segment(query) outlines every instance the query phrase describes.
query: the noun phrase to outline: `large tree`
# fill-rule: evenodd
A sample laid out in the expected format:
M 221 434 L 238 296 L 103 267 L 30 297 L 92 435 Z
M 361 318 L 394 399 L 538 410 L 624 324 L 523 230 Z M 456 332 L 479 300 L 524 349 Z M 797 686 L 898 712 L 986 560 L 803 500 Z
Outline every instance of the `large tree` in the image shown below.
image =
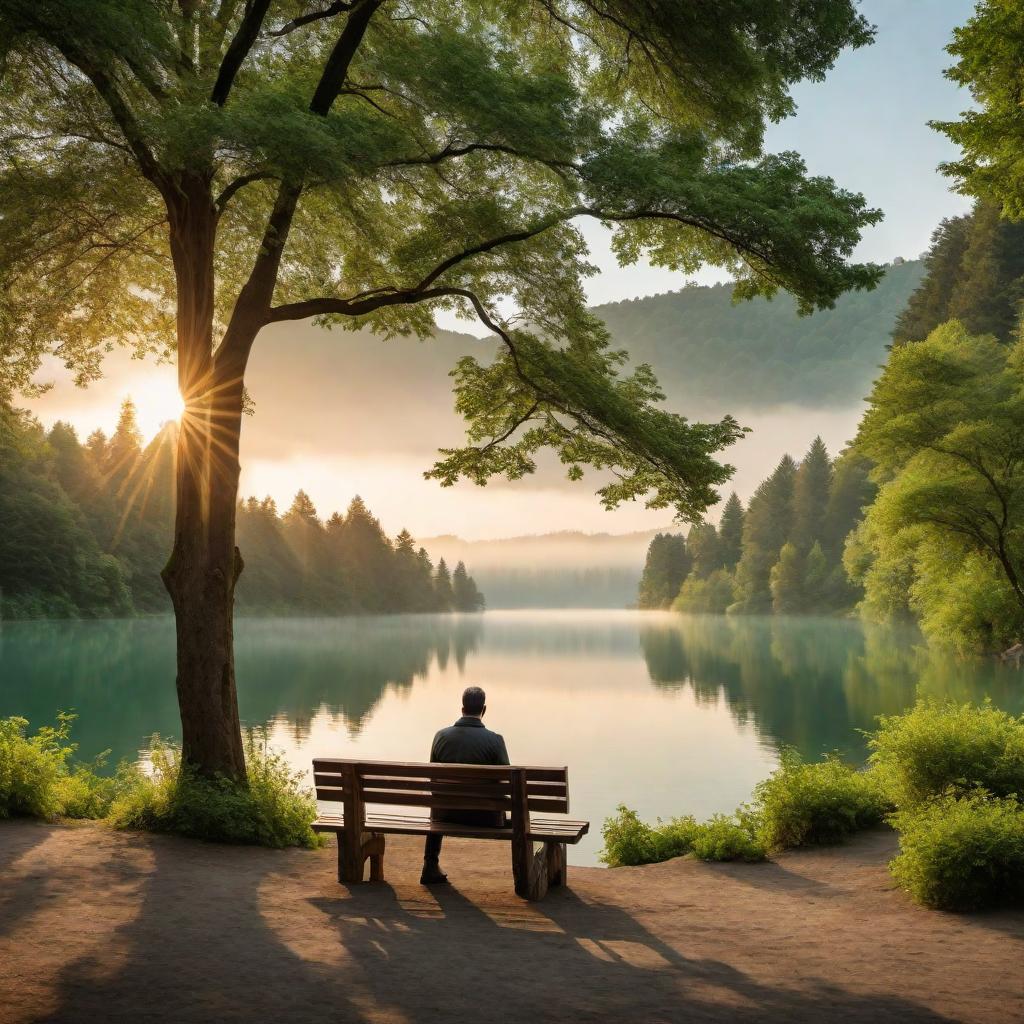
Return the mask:
M 804 311 L 829 306 L 841 291 L 876 283 L 878 269 L 847 262 L 861 230 L 879 215 L 829 179 L 809 176 L 796 153 L 763 154 L 763 125 L 792 113 L 791 83 L 822 77 L 844 47 L 867 44 L 872 32 L 851 0 L 728 0 L 708 6 L 665 0 L 325 0 L 315 5 L 284 0 L 0 0 L 0 205 L 0 377 L 6 392 L 29 385 L 44 353 L 56 352 L 85 382 L 99 376 L 102 351 L 112 343 L 175 357 L 186 407 L 178 448 L 174 548 L 162 575 L 174 604 L 184 759 L 202 771 L 244 776 L 232 648 L 232 596 L 243 562 L 235 544 L 238 455 L 248 357 L 263 326 L 306 318 L 393 335 L 429 335 L 438 308 L 476 318 L 494 334 L 499 353 L 489 366 L 467 358 L 455 368 L 456 406 L 469 423 L 466 446 L 445 451 L 430 474 L 445 484 L 530 473 L 538 449 L 552 447 L 575 479 L 588 464 L 608 473 L 600 496 L 607 506 L 638 497 L 694 520 L 730 472 L 713 457 L 739 435 L 734 420 L 695 425 L 658 407 L 660 391 L 646 366 L 625 378 L 603 328 L 585 309 L 581 280 L 590 269 L 578 222 L 591 217 L 614 227 L 617 255 L 690 272 L 706 262 L 734 270 L 740 297 L 790 290 Z

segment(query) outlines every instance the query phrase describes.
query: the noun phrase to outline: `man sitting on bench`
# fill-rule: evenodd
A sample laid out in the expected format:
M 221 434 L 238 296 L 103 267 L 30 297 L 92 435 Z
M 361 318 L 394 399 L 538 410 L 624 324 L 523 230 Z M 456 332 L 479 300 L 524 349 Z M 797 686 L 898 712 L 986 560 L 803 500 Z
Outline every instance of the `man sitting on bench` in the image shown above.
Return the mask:
M 430 755 L 430 762 L 492 765 L 509 765 L 510 761 L 503 737 L 485 727 L 482 720 L 486 710 L 486 694 L 481 688 L 473 686 L 466 689 L 462 696 L 462 717 L 453 725 L 438 731 L 434 738 Z M 461 824 L 498 827 L 506 826 L 504 811 L 453 811 L 431 808 L 432 820 Z M 440 870 L 439 859 L 443 836 L 435 834 L 426 836 L 421 884 L 427 885 L 447 883 L 447 876 Z

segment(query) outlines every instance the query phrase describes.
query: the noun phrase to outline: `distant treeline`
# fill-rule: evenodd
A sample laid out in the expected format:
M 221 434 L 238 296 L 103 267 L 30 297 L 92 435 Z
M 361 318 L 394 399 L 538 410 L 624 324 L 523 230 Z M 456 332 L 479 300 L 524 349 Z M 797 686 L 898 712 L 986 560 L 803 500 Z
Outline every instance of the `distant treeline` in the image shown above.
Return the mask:
M 0 403 L 0 611 L 7 618 L 122 616 L 170 611 L 170 602 L 159 575 L 170 551 L 174 512 L 173 489 L 175 426 L 169 425 L 144 448 L 131 401 L 126 401 L 112 436 L 96 431 L 82 444 L 71 426 L 59 422 L 48 432 L 26 413 Z M 359 497 L 355 498 L 344 515 L 336 513 L 323 523 L 308 496 L 300 490 L 288 511 L 280 516 L 272 499 L 242 501 L 238 510 L 238 537 L 245 564 L 236 595 L 240 610 L 280 613 L 313 612 L 320 614 L 479 611 L 485 601 L 461 561 L 452 573 L 442 558 L 436 567 L 406 530 L 391 542 Z
M 685 536 L 661 535 L 652 542 L 639 592 L 640 607 L 698 611 L 820 613 L 856 608 L 874 621 L 915 621 L 929 638 L 967 650 L 999 650 L 1024 638 L 1024 339 L 1021 332 L 1024 297 L 1024 225 L 1002 220 L 998 209 L 980 202 L 970 214 L 942 221 L 924 261 L 926 274 L 894 324 L 890 356 L 873 388 L 855 443 L 832 464 L 818 439 L 798 466 L 787 456 L 756 492 L 745 512 L 733 494 L 717 529 L 701 523 Z
M 703 523 L 692 526 L 687 535 L 660 534 L 651 541 L 638 594 L 638 606 L 646 609 L 665 608 L 698 613 L 762 614 L 767 613 L 826 613 L 852 608 L 861 594 L 849 583 L 842 561 L 844 542 L 875 490 L 868 479 L 869 461 L 851 449 L 832 462 L 821 438 L 816 438 L 800 463 L 785 454 L 770 477 L 757 488 L 746 509 L 734 492 L 724 507 L 719 526 Z

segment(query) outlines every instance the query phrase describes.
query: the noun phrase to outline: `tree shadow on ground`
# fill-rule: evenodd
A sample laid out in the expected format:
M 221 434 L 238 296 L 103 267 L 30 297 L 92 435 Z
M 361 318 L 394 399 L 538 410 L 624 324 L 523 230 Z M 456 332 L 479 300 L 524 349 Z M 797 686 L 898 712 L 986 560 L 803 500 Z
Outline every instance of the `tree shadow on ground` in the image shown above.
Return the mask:
M 21 922 L 35 913 L 53 897 L 53 881 L 44 870 L 32 867 L 29 855 L 45 843 L 56 827 L 33 822 L 27 828 L 23 822 L 5 830 L 4 842 L 0 848 L 0 939 L 13 934 Z
M 782 975 L 779 985 L 764 984 L 723 961 L 692 956 L 658 938 L 623 907 L 584 900 L 569 890 L 554 890 L 543 903 L 527 904 L 502 891 L 437 889 L 381 884 L 334 888 L 308 876 L 324 862 L 302 863 L 302 855 L 232 850 L 160 838 L 151 843 L 152 861 L 131 917 L 89 953 L 70 954 L 57 979 L 56 1006 L 36 1019 L 54 1022 L 137 1020 L 183 1024 L 217 1021 L 423 1023 L 427 1022 L 533 1024 L 550 1020 L 668 1022 L 728 1021 L 743 1024 L 792 1024 L 805 1021 L 938 1022 L 947 1019 L 898 995 L 864 996 L 827 983 Z

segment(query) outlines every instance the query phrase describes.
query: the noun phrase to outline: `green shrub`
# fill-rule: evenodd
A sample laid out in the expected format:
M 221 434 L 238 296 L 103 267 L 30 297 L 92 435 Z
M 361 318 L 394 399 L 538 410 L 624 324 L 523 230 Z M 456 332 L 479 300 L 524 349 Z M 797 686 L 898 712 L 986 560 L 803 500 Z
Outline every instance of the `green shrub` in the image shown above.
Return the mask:
M 101 757 L 94 765 L 72 765 L 71 760 L 77 748 L 70 740 L 71 726 L 76 716 L 69 713 L 59 713 L 56 727 L 41 727 L 34 736 L 28 736 L 28 721 L 18 716 L 0 720 L 0 817 L 27 816 L 47 819 L 62 815 L 73 817 L 98 817 L 104 813 L 108 799 L 108 788 L 93 769 L 103 762 Z
M 282 756 L 267 749 L 265 734 L 249 732 L 246 739 L 247 787 L 225 778 L 207 779 L 182 766 L 179 750 L 154 738 L 148 772 L 133 765 L 122 765 L 114 784 L 115 793 L 107 820 L 115 827 L 172 833 L 206 840 L 276 847 L 299 846 L 314 848 L 323 844 L 321 839 L 310 827 L 317 815 L 314 797 L 302 787 L 302 773 L 294 773 Z
M 910 809 L 952 789 L 962 794 L 981 787 L 996 796 L 1024 795 L 1024 721 L 994 708 L 988 701 L 981 706 L 961 705 L 922 700 L 906 714 L 880 718 L 880 729 L 870 738 L 872 768 L 887 796 L 901 810 Z
M 782 754 L 780 768 L 755 788 L 754 806 L 748 810 L 754 821 L 758 840 L 770 851 L 811 844 L 825 844 L 839 842 L 856 831 L 882 822 L 888 806 L 875 780 L 870 773 L 859 771 L 831 755 L 813 764 L 805 764 L 794 750 Z
M 900 852 L 890 865 L 894 878 L 919 903 L 936 909 L 967 910 L 1024 903 L 1024 806 L 1014 798 L 991 797 L 981 790 L 965 795 L 952 792 L 894 814 L 891 819 L 900 836 Z
M 706 861 L 726 861 L 735 860 L 756 861 L 764 859 L 766 852 L 740 818 L 716 814 L 708 822 L 699 823 L 691 816 L 677 818 L 651 826 L 641 821 L 635 811 L 620 805 L 615 816 L 605 819 L 602 832 L 606 844 L 600 858 L 611 867 L 635 865 L 660 862 L 689 854 Z
M 692 842 L 692 853 L 697 858 L 706 861 L 741 861 L 752 862 L 763 861 L 766 857 L 766 849 L 753 832 L 749 823 L 745 823 L 742 816 L 715 815 L 707 821 L 697 825 Z

